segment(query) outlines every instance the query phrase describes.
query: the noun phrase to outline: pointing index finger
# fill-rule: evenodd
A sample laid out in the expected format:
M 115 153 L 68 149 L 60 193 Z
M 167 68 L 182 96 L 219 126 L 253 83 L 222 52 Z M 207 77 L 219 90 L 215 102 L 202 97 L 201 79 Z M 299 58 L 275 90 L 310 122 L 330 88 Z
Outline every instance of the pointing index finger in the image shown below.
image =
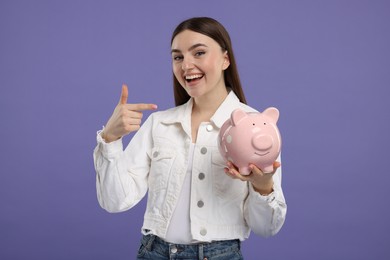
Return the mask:
M 158 108 L 156 104 L 151 104 L 140 103 L 136 104 L 128 104 L 128 109 L 134 111 L 139 111 L 152 110 L 156 110 Z

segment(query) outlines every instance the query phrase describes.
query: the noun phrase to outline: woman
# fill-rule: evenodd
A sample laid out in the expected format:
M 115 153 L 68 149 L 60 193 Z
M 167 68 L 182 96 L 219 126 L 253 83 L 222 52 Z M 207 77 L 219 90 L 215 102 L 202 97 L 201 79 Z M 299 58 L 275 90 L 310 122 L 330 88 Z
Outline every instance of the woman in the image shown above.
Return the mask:
M 281 186 L 281 173 L 279 161 L 274 163 L 274 172 L 264 173 L 255 165 L 251 164 L 252 173 L 248 176 L 242 176 L 231 162 L 226 165 L 217 148 L 217 138 L 219 129 L 234 109 L 239 108 L 249 111 L 255 110 L 246 105 L 237 70 L 229 35 L 221 24 L 213 19 L 205 17 L 187 19 L 177 26 L 172 36 L 171 47 L 176 107 L 165 111 L 154 112 L 140 127 L 142 110 L 157 109 L 155 104 L 127 104 L 127 86 L 123 85 L 120 102 L 103 130 L 98 132 L 98 144 L 94 152 L 95 167 L 97 174 L 97 192 L 100 205 L 109 212 L 118 212 L 130 209 L 140 201 L 148 190 L 148 201 L 142 229 L 143 236 L 137 259 L 242 259 L 239 242 L 247 239 L 251 230 L 262 236 L 270 236 L 276 234 L 283 225 L 286 212 L 286 205 Z M 133 131 L 137 131 L 124 152 L 121 137 Z

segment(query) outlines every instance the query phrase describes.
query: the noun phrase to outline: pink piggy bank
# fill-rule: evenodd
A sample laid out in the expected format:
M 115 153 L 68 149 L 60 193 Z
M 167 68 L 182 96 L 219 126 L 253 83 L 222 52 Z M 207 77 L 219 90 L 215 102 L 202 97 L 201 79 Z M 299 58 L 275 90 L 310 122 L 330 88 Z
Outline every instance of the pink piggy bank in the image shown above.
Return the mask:
M 273 164 L 280 154 L 281 146 L 281 137 L 278 129 L 276 125 L 279 117 L 279 110 L 271 106 L 262 112 L 245 112 L 241 109 L 237 109 L 233 111 L 230 118 L 222 126 L 219 133 L 218 144 L 219 150 L 222 156 L 227 160 L 231 161 L 234 165 L 238 167 L 241 174 L 246 175 L 250 174 L 249 163 L 253 163 L 264 172 L 273 172 Z

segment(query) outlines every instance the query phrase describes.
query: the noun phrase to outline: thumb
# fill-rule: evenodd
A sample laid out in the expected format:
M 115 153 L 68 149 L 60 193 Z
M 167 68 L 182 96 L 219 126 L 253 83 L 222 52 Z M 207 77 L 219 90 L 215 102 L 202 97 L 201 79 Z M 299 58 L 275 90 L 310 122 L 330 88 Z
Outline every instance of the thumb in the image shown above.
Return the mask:
M 118 103 L 123 104 L 127 104 L 128 94 L 128 88 L 126 84 L 123 84 L 122 86 L 122 90 L 120 100 L 120 102 Z
M 275 161 L 273 165 L 274 169 L 276 169 L 280 167 L 281 167 L 281 163 L 277 161 Z

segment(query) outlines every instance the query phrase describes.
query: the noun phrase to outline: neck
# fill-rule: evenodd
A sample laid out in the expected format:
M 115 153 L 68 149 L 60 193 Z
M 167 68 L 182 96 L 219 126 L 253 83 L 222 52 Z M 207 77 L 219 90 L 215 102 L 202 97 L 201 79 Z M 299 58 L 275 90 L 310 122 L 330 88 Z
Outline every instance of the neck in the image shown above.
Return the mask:
M 199 114 L 206 115 L 209 117 L 211 117 L 223 102 L 227 96 L 228 94 L 226 87 L 219 90 L 213 91 L 216 93 L 209 93 L 209 95 L 205 95 L 201 97 L 194 98 L 193 109 L 193 113 Z

